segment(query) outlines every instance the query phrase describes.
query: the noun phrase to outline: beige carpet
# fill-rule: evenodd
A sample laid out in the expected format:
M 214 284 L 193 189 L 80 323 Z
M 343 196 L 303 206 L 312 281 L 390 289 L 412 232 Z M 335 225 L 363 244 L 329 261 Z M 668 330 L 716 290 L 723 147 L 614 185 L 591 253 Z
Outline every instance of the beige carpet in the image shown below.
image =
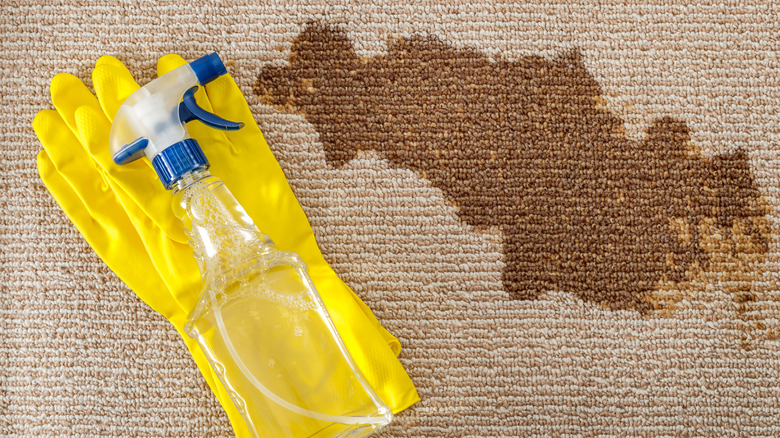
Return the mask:
M 230 66 L 311 222 L 326 258 L 403 344 L 401 358 L 423 400 L 400 415 L 383 436 L 780 436 L 780 215 L 780 8 L 778 4 L 618 2 L 590 6 L 567 2 L 518 3 L 441 1 L 410 5 L 345 1 L 297 2 L 247 0 L 227 3 L 31 2 L 1 3 L 0 126 L 0 436 L 230 436 L 231 429 L 173 330 L 133 295 L 100 261 L 61 212 L 38 179 L 34 157 L 41 148 L 30 125 L 37 110 L 51 107 L 47 85 L 56 72 L 68 71 L 87 81 L 99 55 L 115 54 L 144 82 L 153 78 L 156 59 L 172 51 L 191 59 L 216 49 Z

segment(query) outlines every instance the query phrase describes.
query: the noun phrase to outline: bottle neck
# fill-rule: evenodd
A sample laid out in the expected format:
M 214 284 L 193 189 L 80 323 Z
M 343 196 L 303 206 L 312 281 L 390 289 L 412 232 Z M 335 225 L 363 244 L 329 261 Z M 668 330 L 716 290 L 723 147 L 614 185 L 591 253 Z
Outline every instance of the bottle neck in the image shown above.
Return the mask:
M 204 167 L 200 167 L 185 174 L 179 179 L 172 184 L 171 190 L 174 196 L 180 193 L 188 187 L 206 178 L 214 176 Z
M 204 168 L 198 168 L 184 175 L 173 184 L 173 212 L 182 221 L 200 267 L 202 275 L 220 275 L 236 266 L 240 266 L 242 261 L 259 253 L 265 253 L 274 249 L 273 242 L 259 230 L 250 217 L 222 181 Z

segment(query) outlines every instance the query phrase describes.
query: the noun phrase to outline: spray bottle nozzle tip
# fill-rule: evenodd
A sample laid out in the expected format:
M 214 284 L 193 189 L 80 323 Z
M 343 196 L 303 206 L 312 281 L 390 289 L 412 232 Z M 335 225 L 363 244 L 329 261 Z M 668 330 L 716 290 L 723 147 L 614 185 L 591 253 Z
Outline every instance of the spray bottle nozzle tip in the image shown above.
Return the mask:
M 216 52 L 204 56 L 190 63 L 191 68 L 195 73 L 200 84 L 204 85 L 227 73 L 226 67 L 225 66 Z

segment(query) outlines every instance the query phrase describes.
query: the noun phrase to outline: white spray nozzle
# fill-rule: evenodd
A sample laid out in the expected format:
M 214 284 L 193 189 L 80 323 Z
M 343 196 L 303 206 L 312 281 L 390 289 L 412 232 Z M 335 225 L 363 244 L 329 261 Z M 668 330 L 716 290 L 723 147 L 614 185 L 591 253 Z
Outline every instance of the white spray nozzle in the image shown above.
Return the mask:
M 229 130 L 240 129 L 244 124 L 226 120 L 197 106 L 194 95 L 199 85 L 203 85 L 228 72 L 216 52 L 180 67 L 154 80 L 138 90 L 125 100 L 115 116 L 110 133 L 109 144 L 112 157 L 117 164 L 125 164 L 145 156 L 151 161 L 164 185 L 168 188 L 185 173 L 198 167 L 209 166 L 196 142 L 188 137 L 185 123 L 196 119 L 216 129 Z

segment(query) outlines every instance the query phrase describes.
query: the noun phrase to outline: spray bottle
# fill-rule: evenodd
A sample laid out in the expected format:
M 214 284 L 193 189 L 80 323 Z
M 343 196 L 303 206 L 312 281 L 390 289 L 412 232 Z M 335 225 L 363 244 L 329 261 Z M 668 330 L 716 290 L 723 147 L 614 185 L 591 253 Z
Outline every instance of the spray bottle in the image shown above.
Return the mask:
M 185 329 L 199 344 L 250 430 L 256 437 L 358 437 L 367 436 L 392 421 L 392 412 L 378 397 L 358 369 L 344 345 L 299 255 L 278 249 L 269 237 L 261 232 L 221 180 L 208 172 L 209 163 L 196 140 L 187 135 L 186 122 L 198 121 L 216 129 L 239 130 L 244 125 L 226 120 L 199 107 L 194 97 L 197 88 L 228 72 L 218 55 L 213 53 L 163 75 L 135 92 L 120 107 L 112 125 L 109 142 L 114 161 L 121 165 L 146 156 L 151 162 L 163 185 L 173 192 L 173 209 L 184 225 L 202 274 L 203 288 L 197 304 L 188 317 Z

